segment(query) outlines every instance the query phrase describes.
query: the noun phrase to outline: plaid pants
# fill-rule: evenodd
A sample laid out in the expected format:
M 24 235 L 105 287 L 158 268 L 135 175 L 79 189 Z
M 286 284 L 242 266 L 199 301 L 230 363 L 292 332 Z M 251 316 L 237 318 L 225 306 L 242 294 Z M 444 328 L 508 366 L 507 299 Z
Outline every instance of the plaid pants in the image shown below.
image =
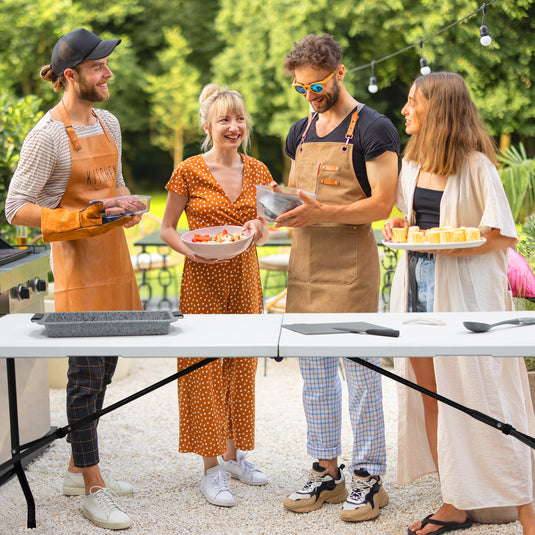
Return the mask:
M 342 413 L 342 390 L 340 378 L 338 374 L 339 358 L 311 358 L 305 357 L 299 359 L 300 367 L 304 383 L 303 388 L 303 402 L 307 425 L 307 453 L 315 459 L 331 459 L 342 455 L 341 435 Z M 379 374 L 347 359 L 343 359 L 348 392 L 349 411 L 353 434 L 352 464 L 349 468 L 351 473 L 358 468 L 363 468 L 373 475 L 384 475 L 386 468 L 386 454 L 381 379 Z M 380 359 L 365 359 L 376 365 L 380 365 Z
M 94 413 L 102 408 L 107 385 L 111 382 L 119 357 L 92 357 L 78 356 L 69 358 L 67 393 L 67 418 L 70 425 L 87 416 Z M 94 420 L 81 428 L 68 433 L 67 441 L 71 443 L 74 465 L 79 468 L 84 468 L 93 466 L 99 463 L 97 428 L 98 420 Z

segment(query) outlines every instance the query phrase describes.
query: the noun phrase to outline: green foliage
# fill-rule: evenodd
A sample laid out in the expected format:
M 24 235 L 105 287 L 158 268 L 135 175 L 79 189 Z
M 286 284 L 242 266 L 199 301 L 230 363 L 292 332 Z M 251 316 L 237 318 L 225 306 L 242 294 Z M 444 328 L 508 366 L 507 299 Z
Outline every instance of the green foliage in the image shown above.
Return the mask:
M 531 357 L 525 357 L 525 361 L 527 370 L 530 371 L 535 371 L 535 358 Z
M 498 156 L 499 162 L 503 165 L 499 171 L 500 175 L 512 212 L 515 221 L 521 221 L 529 214 L 535 211 L 535 159 L 527 157 L 525 149 L 522 143 L 520 143 L 518 149 L 512 146 Z
M 12 175 L 15 170 L 19 160 L 19 156 L 23 141 L 28 132 L 42 115 L 39 110 L 40 100 L 33 95 L 18 99 L 8 93 L 0 94 L 0 209 L 1 213 L 0 224 L 0 229 L 7 224 L 4 213 L 4 202 Z
M 521 234 L 522 238 L 517 247 L 518 251 L 527 259 L 532 261 L 533 264 L 535 264 L 535 213 L 532 213 L 525 221 L 521 226 Z
M 492 135 L 513 134 L 513 143 L 523 142 L 530 157 L 535 146 L 534 96 L 535 56 L 535 0 L 497 1 L 488 6 L 485 21 L 493 40 L 489 48 L 479 45 L 480 13 L 442 32 L 436 33 L 479 7 L 471 0 L 452 0 L 440 3 L 427 0 L 407 0 L 346 2 L 341 0 L 215 0 L 122 0 L 0 0 L 0 93 L 12 93 L 19 97 L 34 95 L 40 98 L 42 112 L 54 105 L 59 97 L 39 76 L 39 67 L 49 63 L 52 47 L 60 35 L 83 25 L 104 38 L 121 37 L 123 41 L 109 60 L 115 76 L 110 83 L 112 98 L 102 105 L 119 117 L 123 133 L 123 170 L 128 181 L 162 182 L 172 169 L 171 154 L 178 158 L 182 128 L 184 153 L 196 152 L 200 138 L 193 110 L 199 104 L 193 98 L 204 84 L 212 81 L 241 91 L 254 121 L 258 148 L 254 155 L 271 163 L 277 175 L 284 167 L 282 146 L 290 124 L 308 112 L 307 101 L 293 91 L 282 67 L 285 55 L 296 41 L 308 33 L 330 32 L 343 46 L 346 74 L 344 83 L 357 99 L 390 116 L 405 142 L 404 126 L 400 113 L 412 81 L 419 73 L 419 39 L 434 36 L 423 43 L 423 53 L 433 70 L 451 70 L 463 75 Z M 371 69 L 359 67 L 406 48 L 405 52 L 376 64 L 375 71 L 380 90 L 372 96 L 367 90 Z
M 199 105 L 198 97 L 200 92 L 199 74 L 196 69 L 189 66 L 186 62 L 186 58 L 190 51 L 178 28 L 164 30 L 167 46 L 159 52 L 157 56 L 164 74 L 147 76 L 149 84 L 148 89 L 152 105 L 152 138 L 156 145 L 172 154 L 176 166 L 183 158 L 184 135 L 191 137 L 199 130 L 197 116 Z

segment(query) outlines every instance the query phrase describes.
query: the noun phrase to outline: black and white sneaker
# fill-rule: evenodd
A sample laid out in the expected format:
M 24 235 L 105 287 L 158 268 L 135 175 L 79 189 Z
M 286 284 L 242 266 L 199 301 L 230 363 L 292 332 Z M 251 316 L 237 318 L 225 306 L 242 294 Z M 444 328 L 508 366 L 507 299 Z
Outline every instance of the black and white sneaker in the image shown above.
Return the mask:
M 315 462 L 308 480 L 302 489 L 285 498 L 284 502 L 284 507 L 295 512 L 308 512 L 316 510 L 322 506 L 324 502 L 333 503 L 339 503 L 345 500 L 348 494 L 343 473 L 344 464 L 340 465 L 338 479 L 333 478 L 329 473 L 327 469 L 321 467 L 318 462 Z
M 380 509 L 388 504 L 389 499 L 387 494 L 382 485 L 380 476 L 372 476 L 364 469 L 355 470 L 352 479 L 351 490 L 341 510 L 341 519 L 345 521 L 355 522 L 375 519 L 379 515 Z

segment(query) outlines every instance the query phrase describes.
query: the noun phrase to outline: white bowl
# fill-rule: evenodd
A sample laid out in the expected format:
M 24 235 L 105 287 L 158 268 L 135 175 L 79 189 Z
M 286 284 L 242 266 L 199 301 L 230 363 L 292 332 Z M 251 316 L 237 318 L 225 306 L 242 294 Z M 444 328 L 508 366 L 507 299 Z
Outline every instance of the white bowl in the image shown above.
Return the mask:
M 205 259 L 214 259 L 223 260 L 230 259 L 245 251 L 250 245 L 254 237 L 254 233 L 250 230 L 244 231 L 242 227 L 225 225 L 227 226 L 217 226 L 198 229 L 184 233 L 181 237 L 191 251 L 198 256 Z M 195 234 L 215 236 L 226 229 L 231 235 L 242 231 L 247 237 L 241 240 L 234 242 L 219 243 L 213 242 L 192 242 Z
M 303 202 L 298 195 L 299 189 L 296 189 L 282 186 L 278 186 L 277 190 L 273 190 L 269 187 L 257 184 L 256 189 L 257 212 L 258 216 L 271 221 L 276 221 L 277 217 L 303 204 Z M 318 195 L 302 190 L 305 194 L 316 198 Z

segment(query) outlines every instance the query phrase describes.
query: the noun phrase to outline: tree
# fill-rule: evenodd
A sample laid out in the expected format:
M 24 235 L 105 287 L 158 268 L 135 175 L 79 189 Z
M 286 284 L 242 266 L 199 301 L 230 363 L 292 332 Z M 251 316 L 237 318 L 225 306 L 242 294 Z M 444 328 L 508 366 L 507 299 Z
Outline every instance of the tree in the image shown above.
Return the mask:
M 165 30 L 167 47 L 157 55 L 164 74 L 148 76 L 149 86 L 148 91 L 151 97 L 153 123 L 152 128 L 152 140 L 160 147 L 173 155 L 175 167 L 183 158 L 184 142 L 185 133 L 191 138 L 198 130 L 198 122 L 196 118 L 198 110 L 198 98 L 200 90 L 199 73 L 187 64 L 186 58 L 190 51 L 178 28 Z
M 34 96 L 29 96 L 19 99 L 6 92 L 0 95 L 0 145 L 2 149 L 0 153 L 0 231 L 5 230 L 6 221 L 4 211 L 4 205 L 10 180 L 18 164 L 20 151 L 24 139 L 29 131 L 43 114 L 39 110 L 40 100 Z

